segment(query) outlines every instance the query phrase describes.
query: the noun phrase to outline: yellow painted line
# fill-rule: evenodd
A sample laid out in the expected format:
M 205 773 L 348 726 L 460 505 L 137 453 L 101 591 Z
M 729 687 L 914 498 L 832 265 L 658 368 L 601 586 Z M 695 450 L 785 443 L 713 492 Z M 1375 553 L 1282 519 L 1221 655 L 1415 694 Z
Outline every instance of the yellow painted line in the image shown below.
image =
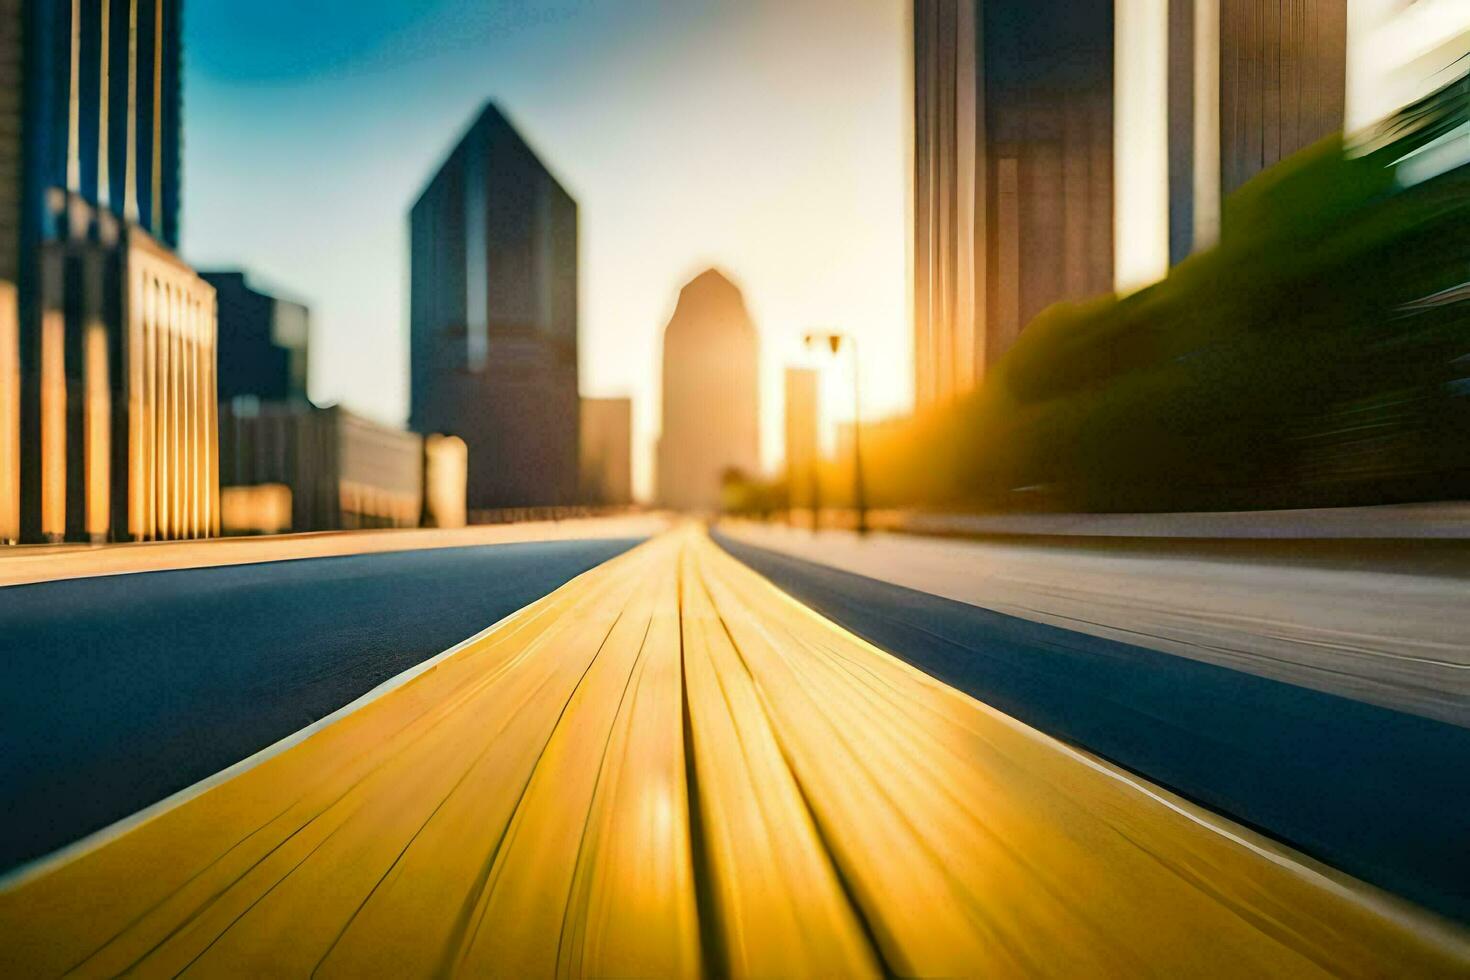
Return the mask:
M 877 963 L 856 910 L 851 905 L 772 729 L 757 686 L 744 664 L 698 575 L 690 547 L 683 558 L 681 607 L 689 720 L 695 777 L 712 919 L 708 932 L 730 971 L 747 976 L 818 974 L 853 976 L 876 972 Z
M 123 827 L 0 891 L 0 975 L 438 975 L 591 976 L 794 975 L 1454 975 L 1470 970 L 1464 933 L 1069 748 L 931 679 L 799 605 L 686 525 L 587 573 L 352 712 L 226 778 Z
M 315 722 L 217 773 L 179 791 L 166 798 L 62 848 L 0 875 L 0 893 L 45 875 L 87 853 L 105 845 L 158 816 L 181 805 L 297 745 L 306 739 L 437 666 L 442 661 L 479 642 L 508 624 L 534 617 L 551 597 L 543 598 L 511 614 L 477 634 L 381 683 L 355 700 Z

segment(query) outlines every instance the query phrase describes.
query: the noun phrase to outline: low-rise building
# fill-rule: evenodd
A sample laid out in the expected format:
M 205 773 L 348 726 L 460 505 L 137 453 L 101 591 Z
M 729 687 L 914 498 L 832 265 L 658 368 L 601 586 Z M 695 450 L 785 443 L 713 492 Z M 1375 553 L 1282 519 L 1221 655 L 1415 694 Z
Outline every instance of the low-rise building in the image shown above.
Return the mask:
M 225 534 L 418 526 L 423 505 L 424 445 L 420 435 L 371 421 L 339 407 L 319 408 L 303 403 L 261 402 L 242 397 L 221 406 L 220 465 Z

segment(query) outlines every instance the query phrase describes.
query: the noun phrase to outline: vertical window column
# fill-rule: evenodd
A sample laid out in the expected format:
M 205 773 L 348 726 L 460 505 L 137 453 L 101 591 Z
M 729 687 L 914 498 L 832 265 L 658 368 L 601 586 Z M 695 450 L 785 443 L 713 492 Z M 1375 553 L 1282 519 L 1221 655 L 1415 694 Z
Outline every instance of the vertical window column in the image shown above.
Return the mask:
M 145 393 L 144 299 L 146 287 L 140 272 L 129 263 L 127 270 L 126 323 L 125 347 L 127 362 L 127 391 L 129 446 L 128 461 L 128 534 L 132 540 L 143 540 L 148 537 L 146 516 L 147 476 L 145 447 L 147 423 Z
M 84 394 L 83 417 L 85 509 L 84 522 L 87 535 L 95 544 L 106 541 L 110 533 L 111 479 L 111 436 L 112 416 L 107 327 L 104 318 L 105 254 L 91 246 L 84 255 L 83 387 Z
M 20 521 L 21 463 L 20 446 L 21 378 L 19 344 L 18 297 L 15 285 L 0 281 L 0 544 L 14 544 L 20 539 Z
M 66 524 L 67 416 L 67 389 L 65 371 L 64 245 L 52 242 L 42 246 L 41 270 L 40 406 L 41 460 L 41 532 L 46 541 L 57 542 L 64 540 Z

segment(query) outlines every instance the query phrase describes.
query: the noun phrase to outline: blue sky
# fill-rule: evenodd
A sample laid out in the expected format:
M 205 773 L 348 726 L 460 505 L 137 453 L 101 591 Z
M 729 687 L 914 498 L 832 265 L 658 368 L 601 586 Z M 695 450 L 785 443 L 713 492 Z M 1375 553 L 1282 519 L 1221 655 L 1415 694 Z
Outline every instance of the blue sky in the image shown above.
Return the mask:
M 906 280 L 908 103 L 906 4 L 892 0 L 806 0 L 802 2 L 463 2 L 459 0 L 256 0 L 249 4 L 195 1 L 186 8 L 184 256 L 199 267 L 241 267 L 314 309 L 312 394 L 387 421 L 402 421 L 407 408 L 406 213 L 411 202 L 484 99 L 497 99 L 581 205 L 582 391 L 589 395 L 631 394 L 635 399 L 637 484 L 650 489 L 649 453 L 657 430 L 657 344 L 679 286 L 707 263 L 725 268 L 744 288 L 762 336 L 764 453 L 769 464 L 779 459 L 780 371 L 801 358 L 800 335 L 815 326 L 855 331 L 864 341 L 864 381 L 876 414 L 901 410 L 911 396 Z M 833 385 L 834 412 L 845 387 Z

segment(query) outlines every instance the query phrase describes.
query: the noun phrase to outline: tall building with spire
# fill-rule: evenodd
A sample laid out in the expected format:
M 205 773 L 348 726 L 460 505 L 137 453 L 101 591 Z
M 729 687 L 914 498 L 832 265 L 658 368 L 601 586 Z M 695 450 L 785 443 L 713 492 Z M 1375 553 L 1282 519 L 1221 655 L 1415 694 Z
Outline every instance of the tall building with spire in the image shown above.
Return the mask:
M 13 337 L 0 326 L 0 366 L 14 362 L 20 398 L 0 401 L 0 447 L 16 446 L 15 457 L 0 461 L 0 540 L 139 540 L 207 536 L 218 530 L 214 291 L 173 253 L 179 236 L 182 0 L 0 0 L 0 74 L 20 79 L 0 100 L 0 277 L 17 281 L 14 309 L 0 315 L 14 324 Z
M 709 268 L 682 287 L 673 314 L 664 331 L 662 357 L 662 426 L 657 455 L 657 498 L 663 505 L 684 510 L 711 511 L 720 508 L 722 481 L 733 470 L 751 478 L 759 474 L 758 337 L 739 288 L 721 272 Z

